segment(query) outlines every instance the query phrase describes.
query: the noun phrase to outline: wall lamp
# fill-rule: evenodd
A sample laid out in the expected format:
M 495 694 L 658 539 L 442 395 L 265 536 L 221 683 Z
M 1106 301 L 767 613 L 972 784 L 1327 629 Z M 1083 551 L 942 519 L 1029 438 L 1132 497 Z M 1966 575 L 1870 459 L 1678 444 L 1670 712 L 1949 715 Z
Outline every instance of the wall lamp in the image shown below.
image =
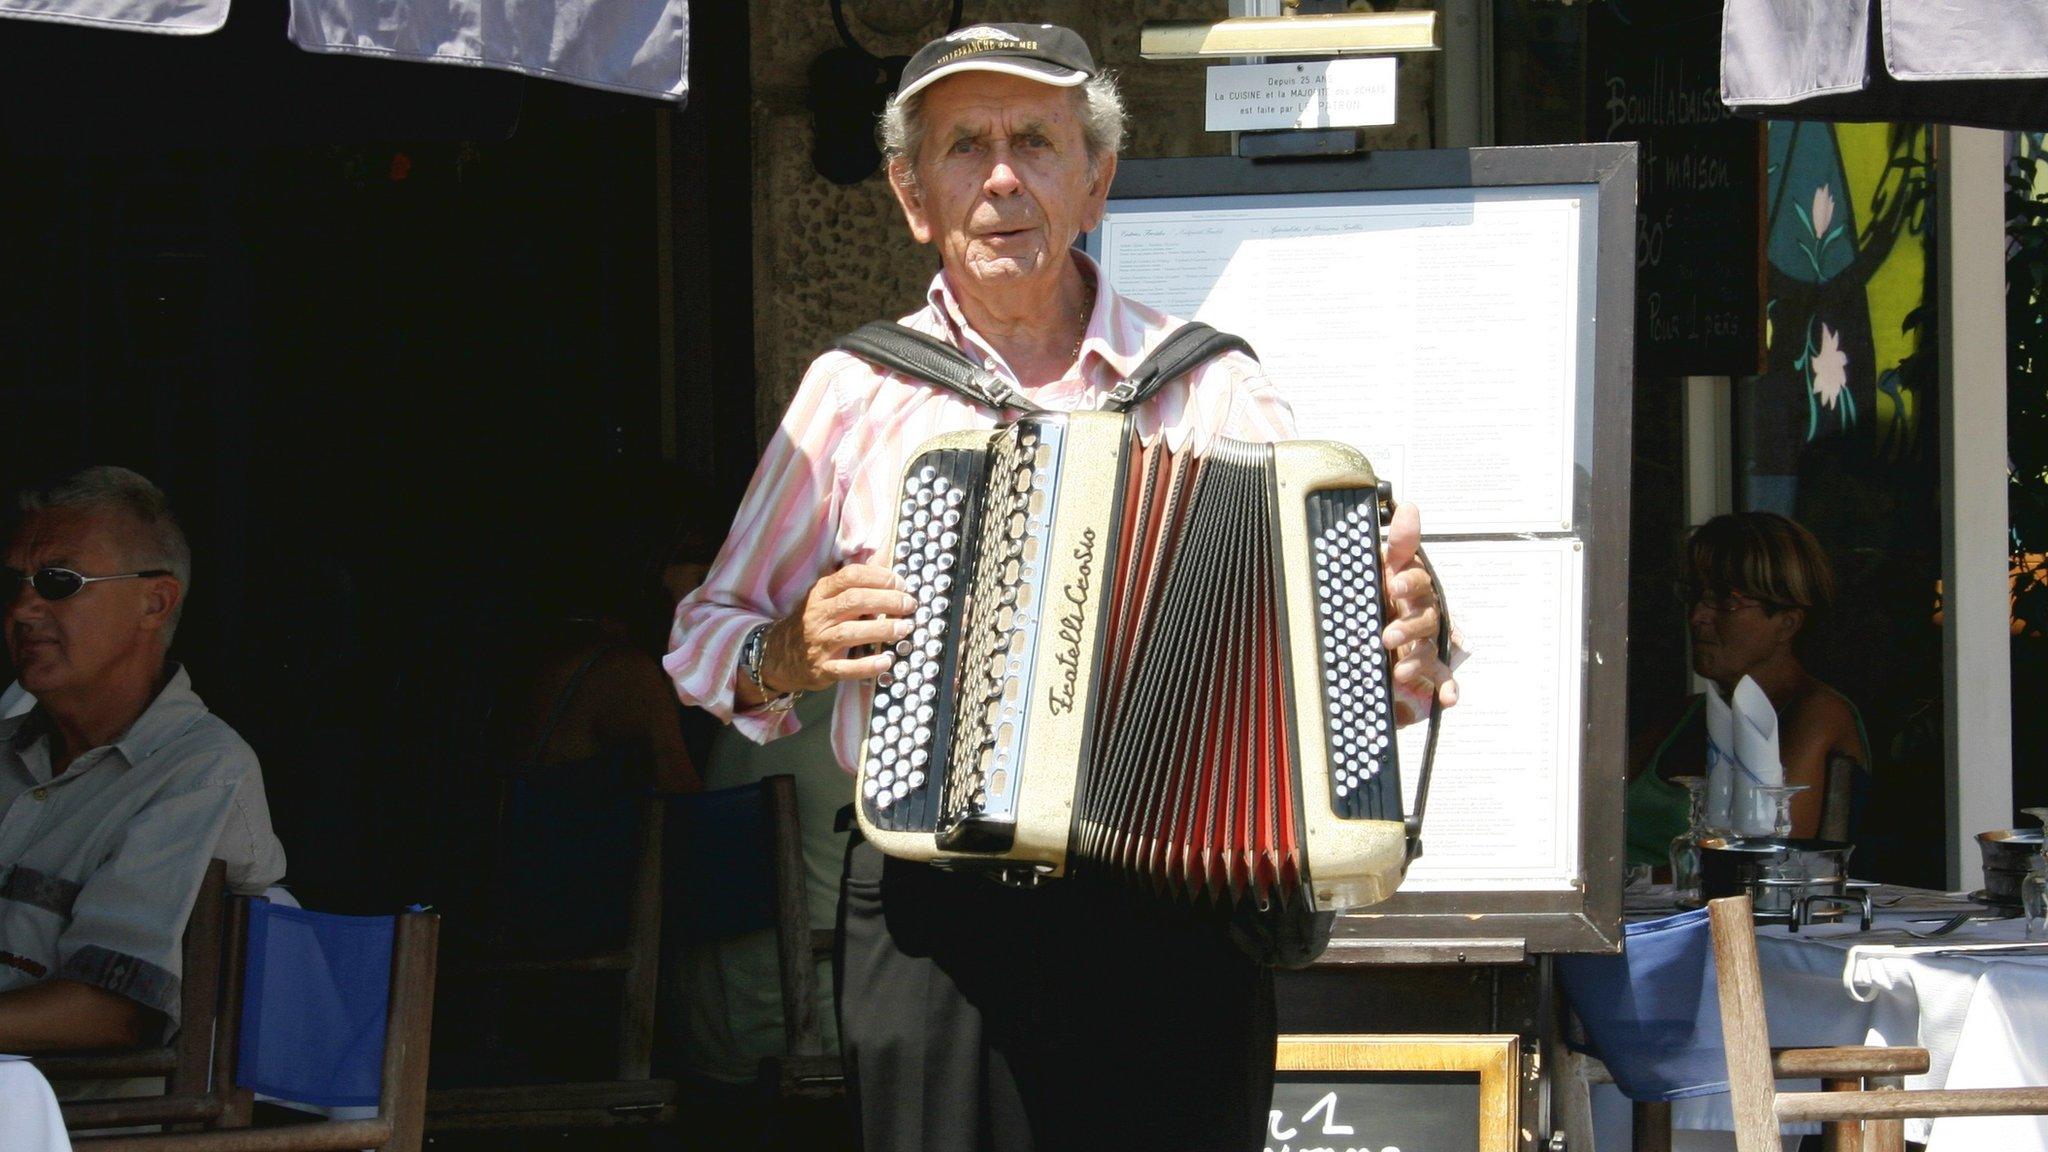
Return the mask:
M 1164 22 L 1147 24 L 1141 31 L 1140 56 L 1148 61 L 1257 56 L 1341 56 L 1441 50 L 1442 44 L 1438 13 L 1433 10 L 1408 11 L 1318 14 L 1272 17 L 1235 17 L 1216 22 Z

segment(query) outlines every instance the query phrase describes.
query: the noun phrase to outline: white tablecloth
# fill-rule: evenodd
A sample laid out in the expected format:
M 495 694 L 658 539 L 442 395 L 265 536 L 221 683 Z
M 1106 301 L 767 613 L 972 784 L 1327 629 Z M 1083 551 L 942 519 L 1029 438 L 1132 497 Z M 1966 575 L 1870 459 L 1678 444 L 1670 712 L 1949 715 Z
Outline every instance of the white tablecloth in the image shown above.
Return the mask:
M 1869 944 L 1892 943 L 1920 948 L 2021 942 L 2025 937 L 2021 919 L 1972 923 L 1938 940 L 1914 941 L 1901 935 L 1906 924 L 1900 916 L 1880 914 L 1875 933 L 1862 934 L 1853 925 L 1811 926 L 1795 934 L 1782 927 L 1760 927 L 1757 941 L 1773 1046 L 1892 1045 L 1925 1047 L 1931 1056 L 1929 1073 L 1907 1079 L 1907 1088 L 1967 1088 L 2048 1085 L 2048 947 L 2025 953 L 1967 952 L 1872 954 Z M 1906 1121 L 1907 1138 L 1927 1145 L 1928 1152 L 2048 1152 L 2048 1117 L 2022 1116 Z M 1678 1100 L 1673 1106 L 1673 1128 L 1723 1130 L 1733 1128 L 1727 1095 Z M 1844 981 L 1852 946 L 1859 946 L 1854 974 L 1855 995 Z M 1817 1089 L 1817 1084 L 1783 1083 L 1785 1090 Z
M 10 1152 L 71 1152 L 71 1147 L 55 1097 L 48 1083 L 36 1068 L 18 1057 L 0 1056 L 0 1148 Z

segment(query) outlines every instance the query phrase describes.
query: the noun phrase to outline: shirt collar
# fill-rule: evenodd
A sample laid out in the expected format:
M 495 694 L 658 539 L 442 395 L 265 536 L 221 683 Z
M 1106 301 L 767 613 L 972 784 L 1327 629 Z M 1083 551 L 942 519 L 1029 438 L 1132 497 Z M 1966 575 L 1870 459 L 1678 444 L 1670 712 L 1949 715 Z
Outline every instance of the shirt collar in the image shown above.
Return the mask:
M 1127 377 L 1145 357 L 1145 326 L 1128 322 L 1126 312 L 1131 304 L 1111 289 L 1097 262 L 1077 248 L 1068 251 L 1086 280 L 1094 285 L 1094 299 L 1077 361 L 1081 379 L 1070 378 L 1026 393 L 1043 402 L 1076 392 L 1090 395 L 1106 391 Z M 971 357 L 1018 383 L 998 354 L 967 321 L 943 269 L 933 277 L 926 299 L 936 315 L 951 328 L 955 340 Z M 1093 400 L 1070 407 L 1074 408 L 1093 407 Z
M 146 709 L 111 746 L 129 767 L 139 764 L 185 731 L 206 714 L 205 705 L 192 689 L 189 675 L 181 664 L 170 663 L 170 678 Z M 43 706 L 39 705 L 34 710 L 21 716 L 0 721 L 0 742 L 26 762 L 31 749 L 49 736 L 49 722 Z
M 144 712 L 113 745 L 131 766 L 137 765 L 188 729 L 206 713 L 205 705 L 192 689 L 189 675 L 181 664 L 169 663 L 171 675 L 165 685 Z

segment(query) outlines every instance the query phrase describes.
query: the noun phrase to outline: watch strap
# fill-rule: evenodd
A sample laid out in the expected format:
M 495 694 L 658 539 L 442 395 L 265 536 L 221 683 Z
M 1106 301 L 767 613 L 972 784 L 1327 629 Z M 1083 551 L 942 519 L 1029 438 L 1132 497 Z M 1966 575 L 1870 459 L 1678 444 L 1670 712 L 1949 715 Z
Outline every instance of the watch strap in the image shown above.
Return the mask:
M 741 669 L 764 699 L 760 707 L 777 712 L 789 710 L 803 694 L 800 690 L 777 694 L 766 688 L 761 669 L 765 659 L 766 635 L 771 625 L 763 622 L 751 629 L 743 642 L 740 661 Z

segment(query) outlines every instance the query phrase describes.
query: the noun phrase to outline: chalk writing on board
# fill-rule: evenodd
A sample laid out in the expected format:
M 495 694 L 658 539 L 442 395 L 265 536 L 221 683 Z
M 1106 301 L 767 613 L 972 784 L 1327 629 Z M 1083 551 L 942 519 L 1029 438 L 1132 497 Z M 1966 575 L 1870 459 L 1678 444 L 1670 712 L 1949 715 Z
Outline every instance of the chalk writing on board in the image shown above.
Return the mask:
M 1750 374 L 1757 370 L 1759 342 L 1758 276 L 1760 136 L 1756 123 L 1736 118 L 1719 99 L 1719 0 L 1604 0 L 1588 8 L 1588 138 L 1638 142 L 1636 371 L 1641 375 Z
M 1387 1145 L 1375 1149 L 1368 1145 L 1347 1142 L 1330 1143 L 1327 1138 L 1355 1136 L 1356 1127 L 1338 1121 L 1338 1093 L 1333 1090 L 1322 1095 L 1299 1117 L 1290 1117 L 1284 1109 L 1270 1110 L 1266 1152 L 1402 1152 L 1397 1146 Z
M 1367 1079 L 1277 1080 L 1267 1118 L 1265 1152 L 1472 1152 L 1476 1148 L 1479 1104 L 1477 1081 L 1461 1076 L 1448 1079 L 1404 1073 L 1377 1073 Z

